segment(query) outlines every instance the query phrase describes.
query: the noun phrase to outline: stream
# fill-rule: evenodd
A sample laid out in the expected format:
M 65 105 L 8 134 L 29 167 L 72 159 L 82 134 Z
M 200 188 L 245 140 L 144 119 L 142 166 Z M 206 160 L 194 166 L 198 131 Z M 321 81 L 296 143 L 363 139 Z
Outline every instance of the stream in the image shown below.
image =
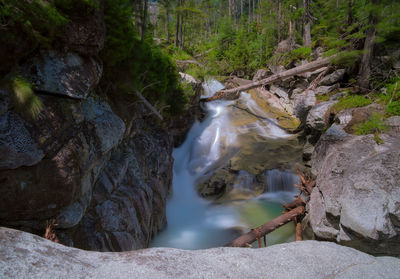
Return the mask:
M 279 127 L 279 123 L 255 101 L 251 94 L 242 92 L 240 98 L 234 101 L 215 101 L 203 104 L 206 115 L 202 122 L 195 122 L 182 145 L 174 149 L 173 188 L 171 196 L 167 204 L 167 228 L 156 236 L 150 246 L 155 247 L 171 247 L 185 249 L 201 249 L 225 245 L 243 233 L 280 215 L 282 210 L 281 204 L 292 201 L 297 192 L 293 185 L 298 182 L 298 178 L 291 170 L 301 154 L 296 136 L 288 133 Z M 223 199 L 214 201 L 207 200 L 199 196 L 197 189 L 198 185 L 213 179 L 224 166 L 233 178 Z M 290 223 L 267 235 L 267 245 L 290 241 L 294 240 L 294 225 Z M 211 96 L 224 85 L 215 80 L 208 80 L 203 85 L 206 97 Z

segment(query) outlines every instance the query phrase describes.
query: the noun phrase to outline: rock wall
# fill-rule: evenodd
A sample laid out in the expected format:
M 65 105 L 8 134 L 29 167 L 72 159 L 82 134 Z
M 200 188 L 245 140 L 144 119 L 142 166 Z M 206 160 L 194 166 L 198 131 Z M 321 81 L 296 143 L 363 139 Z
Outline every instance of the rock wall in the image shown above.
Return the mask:
M 138 103 L 126 108 L 126 100 L 114 94 L 108 99 L 98 87 L 102 74 L 102 64 L 96 56 L 103 46 L 105 33 L 102 9 L 94 13 L 70 15 L 72 20 L 65 28 L 66 37 L 62 40 L 63 48 L 36 51 L 19 63 L 19 72 L 35 85 L 36 93 L 43 103 L 43 107 L 37 119 L 27 116 L 15 108 L 10 89 L 4 88 L 0 89 L 0 150 L 2 154 L 0 161 L 0 225 L 14 227 L 43 235 L 47 220 L 56 219 L 56 233 L 62 243 L 86 249 L 105 251 L 121 251 L 147 247 L 152 236 L 166 225 L 165 204 L 171 185 L 173 160 L 172 156 L 173 140 L 169 133 L 149 117 L 145 107 Z

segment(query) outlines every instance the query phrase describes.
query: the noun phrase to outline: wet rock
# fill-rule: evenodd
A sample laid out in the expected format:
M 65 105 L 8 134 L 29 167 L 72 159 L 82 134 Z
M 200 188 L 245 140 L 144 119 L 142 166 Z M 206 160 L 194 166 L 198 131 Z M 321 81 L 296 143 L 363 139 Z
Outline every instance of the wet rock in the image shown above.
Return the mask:
M 343 78 L 345 73 L 345 69 L 340 69 L 324 77 L 319 83 L 319 85 L 323 86 L 332 85 L 332 84 L 340 82 Z
M 281 244 L 259 249 L 217 248 L 191 251 L 167 248 L 153 248 L 144 250 L 121 253 L 102 253 L 85 251 L 60 245 L 37 236 L 9 229 L 3 228 L 0 231 L 0 242 L 1 262 L 0 277 L 7 278 L 85 278 L 193 278 L 270 278 L 276 279 L 297 277 L 302 278 L 364 278 L 368 279 L 383 278 L 397 278 L 400 271 L 400 260 L 392 257 L 374 257 L 356 250 L 329 242 L 304 241 Z
M 93 88 L 98 84 L 102 74 L 102 65 L 90 57 L 83 57 L 75 53 L 70 52 L 64 53 L 52 50 L 47 51 L 43 51 L 38 55 L 25 62 L 21 67 L 24 76 L 33 82 L 36 90 L 43 91 L 55 94 L 63 95 L 79 99 L 85 99 Z
M 354 136 L 347 134 L 337 125 L 333 125 L 320 139 L 312 156 L 312 171 L 317 177 L 317 184 L 312 193 L 310 202 L 308 206 L 308 212 L 303 224 L 315 238 L 333 241 L 376 255 L 387 255 L 400 256 L 400 232 L 398 228 L 400 219 L 400 195 L 399 188 L 400 175 L 398 161 L 400 154 L 400 141 L 399 134 L 381 134 L 382 144 L 378 145 L 375 141 L 373 135 L 361 136 Z

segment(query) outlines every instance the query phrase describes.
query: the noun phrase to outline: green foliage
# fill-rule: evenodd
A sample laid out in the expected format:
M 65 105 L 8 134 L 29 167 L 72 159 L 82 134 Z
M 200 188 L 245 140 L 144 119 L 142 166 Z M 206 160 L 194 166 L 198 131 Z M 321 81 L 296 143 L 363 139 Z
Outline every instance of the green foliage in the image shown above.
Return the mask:
M 353 95 L 351 96 L 341 97 L 338 103 L 337 103 L 331 107 L 331 111 L 337 113 L 345 109 L 367 106 L 373 102 L 369 99 L 358 95 Z
M 362 53 L 363 52 L 358 50 L 355 50 L 351 51 L 346 51 L 338 53 L 331 61 L 333 65 L 339 65 L 345 67 L 353 68 L 360 57 Z
M 56 8 L 55 1 L 51 1 L 35 0 L 31 1 L 11 0 L 0 0 L 0 23 L 2 26 L 6 26 L 8 32 L 1 32 L 4 33 L 0 37 L 0 43 L 10 45 L 17 44 L 16 37 L 12 32 L 22 32 L 29 40 L 42 45 L 49 46 L 53 41 L 58 33 L 59 27 L 68 22 L 68 17 Z
M 12 87 L 14 95 L 14 101 L 18 110 L 22 113 L 25 113 L 29 115 L 34 118 L 38 116 L 42 108 L 42 102 L 33 92 L 31 84 L 26 81 L 25 79 L 19 76 L 17 76 L 12 79 Z
M 150 40 L 141 41 L 135 30 L 134 22 L 132 20 L 132 8 L 130 4 L 131 0 L 106 0 L 104 4 L 105 6 L 105 19 L 107 31 L 107 35 L 104 48 L 101 53 L 105 66 L 104 79 L 112 83 L 117 87 L 114 89 L 127 94 L 133 94 L 135 90 L 141 91 L 143 95 L 150 103 L 159 108 L 166 108 L 164 115 L 169 116 L 178 114 L 182 112 L 188 100 L 178 82 L 179 78 L 176 67 L 167 51 L 156 45 Z
M 387 116 L 400 115 L 400 78 L 395 78 L 384 86 L 385 90 L 385 93 L 376 94 L 374 97 L 376 102 L 380 102 L 386 106 L 385 111 L 387 115 Z
M 373 113 L 370 118 L 366 122 L 355 125 L 354 125 L 353 129 L 357 135 L 376 134 L 381 133 L 387 130 L 389 128 L 384 124 L 384 120 L 383 116 L 377 113 Z

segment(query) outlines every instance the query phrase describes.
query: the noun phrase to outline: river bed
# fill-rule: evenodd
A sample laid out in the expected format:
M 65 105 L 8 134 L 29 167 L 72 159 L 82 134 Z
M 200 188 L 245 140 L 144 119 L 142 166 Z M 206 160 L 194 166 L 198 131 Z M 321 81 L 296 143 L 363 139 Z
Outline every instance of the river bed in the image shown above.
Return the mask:
M 279 123 L 257 104 L 249 93 L 242 92 L 238 101 L 216 101 L 204 104 L 206 115 L 202 122 L 196 122 L 190 130 L 184 143 L 173 151 L 174 162 L 172 195 L 167 203 L 167 228 L 156 236 L 150 246 L 155 247 L 171 247 L 185 249 L 201 249 L 226 245 L 241 234 L 280 215 L 282 210 L 281 204 L 292 201 L 297 190 L 292 186 L 299 181 L 290 169 L 299 158 L 301 148 L 296 145 L 297 137 L 280 128 Z M 197 192 L 197 186 L 209 180 L 222 167 L 227 167 L 234 177 L 223 201 L 212 201 L 201 198 Z M 287 224 L 267 236 L 267 245 L 290 241 L 294 239 L 294 224 Z M 204 85 L 206 97 L 223 88 L 222 84 L 215 80 L 209 80 Z M 264 190 L 260 191 L 260 186 L 256 192 L 253 186 L 255 180 Z M 239 108 L 246 107 L 247 111 Z

